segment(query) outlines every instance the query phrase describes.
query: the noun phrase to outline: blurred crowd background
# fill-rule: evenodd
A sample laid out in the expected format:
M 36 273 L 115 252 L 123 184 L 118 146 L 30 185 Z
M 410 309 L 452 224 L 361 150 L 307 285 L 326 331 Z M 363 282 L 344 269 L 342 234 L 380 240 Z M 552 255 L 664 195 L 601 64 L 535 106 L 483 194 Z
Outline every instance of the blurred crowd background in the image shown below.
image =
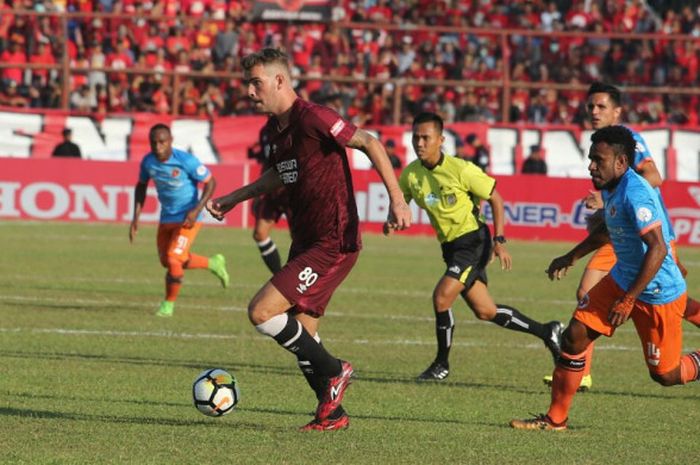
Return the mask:
M 406 123 L 420 110 L 437 111 L 448 121 L 513 122 L 585 125 L 584 111 L 585 87 L 597 79 L 624 87 L 652 86 L 660 91 L 627 93 L 627 121 L 642 124 L 698 125 L 699 96 L 669 92 L 663 89 L 693 89 L 699 81 L 700 15 L 697 1 L 587 0 L 554 1 L 454 0 L 335 0 L 330 22 L 260 22 L 251 18 L 252 0 L 0 0 L 0 61 L 8 66 L 1 69 L 0 105 L 15 107 L 60 108 L 63 88 L 61 69 L 26 68 L 24 64 L 57 65 L 66 54 L 70 64 L 69 105 L 72 111 L 97 115 L 136 111 L 210 117 L 252 113 L 240 81 L 240 57 L 264 47 L 284 47 L 291 57 L 300 95 L 330 106 L 359 125 Z M 502 82 L 505 72 L 512 83 L 528 83 L 526 87 L 513 86 L 505 111 Z M 25 14 L 63 12 L 86 13 L 64 22 L 59 15 Z M 149 70 L 142 74 L 124 71 Z

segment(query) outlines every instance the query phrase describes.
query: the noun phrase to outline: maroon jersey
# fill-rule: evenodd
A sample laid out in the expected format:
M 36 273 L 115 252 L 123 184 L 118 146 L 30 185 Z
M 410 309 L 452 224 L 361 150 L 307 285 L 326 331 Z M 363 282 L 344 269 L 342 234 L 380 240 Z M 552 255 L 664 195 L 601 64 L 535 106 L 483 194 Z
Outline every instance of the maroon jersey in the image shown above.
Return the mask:
M 297 98 L 292 107 L 288 126 L 280 131 L 277 118 L 272 116 L 265 127 L 270 145 L 270 161 L 287 189 L 290 213 L 289 221 L 292 240 L 291 256 L 315 245 L 342 252 L 354 252 L 361 248 L 359 221 L 349 165 L 346 154 L 345 146 L 357 129 L 353 124 L 344 120 L 334 110 Z

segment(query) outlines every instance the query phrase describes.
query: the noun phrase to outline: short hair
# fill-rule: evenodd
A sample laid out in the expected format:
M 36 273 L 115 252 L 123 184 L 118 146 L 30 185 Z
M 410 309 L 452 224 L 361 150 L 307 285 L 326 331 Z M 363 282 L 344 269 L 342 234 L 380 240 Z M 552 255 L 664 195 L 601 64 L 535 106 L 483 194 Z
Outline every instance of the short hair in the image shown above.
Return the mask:
M 437 114 L 432 112 L 422 112 L 415 117 L 413 121 L 412 126 L 414 127 L 419 124 L 426 123 L 430 122 L 435 124 L 440 132 L 442 132 L 444 127 L 443 119 Z
M 170 127 L 163 123 L 157 123 L 150 128 L 149 133 L 149 140 L 157 130 L 165 130 L 168 134 L 172 134 L 171 133 Z
M 613 103 L 618 107 L 621 106 L 621 92 L 618 88 L 613 85 L 604 82 L 596 81 L 589 88 L 587 94 L 587 98 L 596 93 L 604 93 L 608 94 Z
M 620 125 L 616 125 L 603 128 L 596 131 L 591 135 L 591 142 L 594 144 L 601 143 L 605 143 L 611 146 L 615 154 L 624 154 L 627 158 L 628 164 L 631 164 L 636 150 L 636 142 L 631 131 L 625 127 Z
M 281 50 L 272 48 L 263 48 L 261 51 L 249 54 L 243 58 L 241 63 L 244 70 L 248 71 L 257 65 L 262 65 L 277 64 L 284 67 L 288 71 L 290 68 L 288 55 Z

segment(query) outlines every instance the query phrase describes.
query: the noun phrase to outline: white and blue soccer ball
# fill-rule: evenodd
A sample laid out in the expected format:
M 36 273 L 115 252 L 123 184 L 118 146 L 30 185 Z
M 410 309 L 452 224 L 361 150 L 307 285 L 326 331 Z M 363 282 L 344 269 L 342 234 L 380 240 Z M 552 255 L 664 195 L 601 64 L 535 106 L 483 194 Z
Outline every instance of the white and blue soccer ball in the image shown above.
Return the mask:
M 240 390 L 236 378 L 231 374 L 225 370 L 218 368 L 214 368 L 205 370 L 198 375 L 193 384 L 192 391 L 193 399 L 195 407 L 203 414 L 209 416 L 217 417 L 225 415 L 233 411 L 240 399 Z

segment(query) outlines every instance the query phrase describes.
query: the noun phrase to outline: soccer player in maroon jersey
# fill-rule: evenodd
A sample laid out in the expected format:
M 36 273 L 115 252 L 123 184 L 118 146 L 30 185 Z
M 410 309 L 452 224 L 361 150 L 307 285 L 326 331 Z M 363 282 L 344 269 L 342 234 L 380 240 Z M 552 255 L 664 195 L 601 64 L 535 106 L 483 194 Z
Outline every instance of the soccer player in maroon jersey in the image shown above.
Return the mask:
M 248 306 L 248 317 L 258 331 L 273 338 L 277 343 L 297 357 L 299 366 L 318 399 L 315 418 L 301 430 L 336 430 L 348 427 L 349 419 L 341 404 L 346 389 L 353 373 L 352 365 L 331 355 L 321 343 L 317 333 L 319 322 L 334 291 L 350 272 L 356 261 L 361 247 L 359 223 L 346 147 L 362 150 L 369 157 L 388 191 L 390 224 L 399 230 L 410 226 L 411 212 L 404 199 L 385 149 L 376 138 L 339 116 L 334 110 L 300 99 L 293 89 L 287 56 L 283 52 L 269 48 L 245 57 L 242 62 L 248 95 L 258 111 L 271 115 L 264 129 L 268 136 L 272 166 L 255 181 L 226 195 L 209 201 L 206 207 L 213 216 L 220 219 L 238 203 L 285 186 L 289 199 L 291 243 L 288 261 L 255 295 Z

